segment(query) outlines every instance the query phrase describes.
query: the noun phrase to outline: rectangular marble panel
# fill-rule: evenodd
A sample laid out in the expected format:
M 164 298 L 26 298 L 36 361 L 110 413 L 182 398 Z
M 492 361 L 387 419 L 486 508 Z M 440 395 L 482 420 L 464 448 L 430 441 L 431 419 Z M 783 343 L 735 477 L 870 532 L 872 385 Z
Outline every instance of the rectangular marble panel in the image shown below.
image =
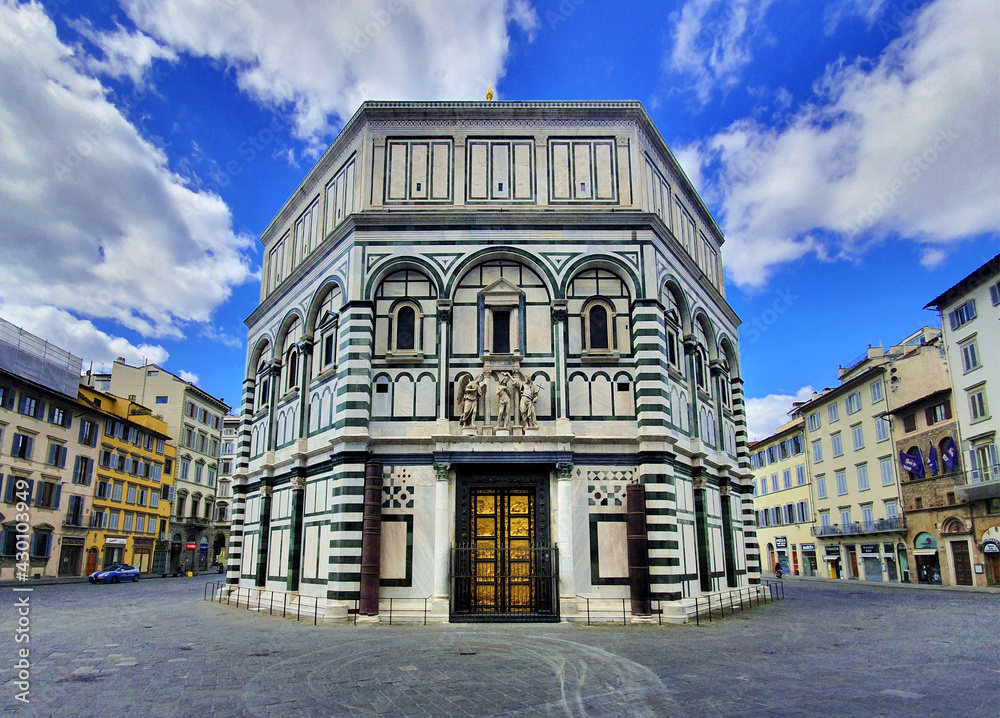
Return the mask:
M 400 142 L 396 143 L 390 143 L 388 153 L 389 173 L 387 192 L 387 199 L 394 200 L 402 200 L 406 198 L 407 161 L 408 148 L 406 143 Z
M 526 350 L 528 354 L 550 354 L 552 350 L 552 324 L 550 314 L 550 307 L 545 305 L 529 305 L 525 307 L 526 317 Z
M 413 416 L 414 406 L 414 385 L 413 381 L 406 377 L 398 377 L 394 385 L 393 392 L 393 416 L 399 418 L 409 418 Z
M 470 199 L 486 200 L 488 196 L 488 143 L 468 141 L 469 183 L 468 195 Z
M 416 383 L 416 409 L 415 416 L 423 418 L 433 418 L 435 415 L 436 403 L 436 384 L 432 378 L 425 375 Z
M 317 578 L 317 569 L 316 560 L 318 547 L 319 533 L 319 525 L 303 527 L 304 541 L 302 575 L 304 579 L 313 579 Z
M 432 143 L 431 150 L 432 154 L 431 187 L 431 200 L 447 200 L 451 195 L 450 179 L 451 175 L 451 155 L 449 143 L 439 142 Z
M 613 414 L 612 407 L 612 391 L 611 382 L 602 375 L 593 377 L 591 384 L 592 416 L 609 416 Z
M 410 199 L 426 199 L 429 194 L 428 182 L 429 176 L 428 167 L 429 143 L 411 143 L 410 172 Z
M 508 199 L 511 193 L 510 178 L 510 145 L 506 143 L 493 143 L 492 148 L 491 199 Z
M 571 198 L 570 185 L 571 180 L 569 144 L 565 142 L 554 142 L 550 144 L 551 158 L 551 164 L 550 168 L 552 187 L 552 200 L 567 200 Z
M 381 526 L 381 558 L 380 579 L 401 579 L 406 578 L 407 548 L 407 524 L 402 521 L 382 521 Z
M 531 160 L 533 148 L 533 142 L 514 142 L 513 147 L 513 164 L 514 168 L 513 189 L 513 198 L 517 200 L 532 200 L 531 183 L 533 171 Z
M 453 311 L 453 344 L 454 352 L 460 354 L 475 354 L 478 347 L 478 309 L 474 306 L 454 306 Z
M 573 198 L 578 199 L 591 199 L 593 195 L 593 184 L 591 160 L 591 144 L 587 142 L 574 142 L 573 147 Z
M 598 525 L 598 549 L 599 573 L 602 578 L 628 578 L 627 543 L 627 523 L 621 522 L 600 521 Z
M 613 142 L 594 142 L 594 155 L 596 172 L 594 197 L 599 200 L 614 200 L 614 165 L 612 157 Z

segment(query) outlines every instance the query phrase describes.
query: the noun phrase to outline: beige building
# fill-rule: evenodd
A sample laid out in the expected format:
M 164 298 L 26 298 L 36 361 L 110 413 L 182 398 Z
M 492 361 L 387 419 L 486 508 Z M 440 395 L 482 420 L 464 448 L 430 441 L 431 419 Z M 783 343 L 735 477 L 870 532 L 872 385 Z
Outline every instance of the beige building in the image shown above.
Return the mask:
M 750 460 L 754 475 L 753 500 L 757 523 L 757 537 L 761 552 L 762 571 L 773 572 L 779 563 L 786 575 L 817 575 L 819 560 L 816 551 L 816 540 L 813 534 L 813 516 L 809 468 L 805 449 L 804 420 L 800 417 L 780 427 L 774 435 L 750 445 Z
M 968 523 L 960 536 L 948 536 L 948 551 L 955 551 L 964 578 L 969 576 L 964 567 L 968 563 L 974 585 L 1000 585 L 1000 451 L 998 447 L 998 430 L 1000 426 L 1000 255 L 997 255 L 930 302 L 926 307 L 936 309 L 940 315 L 951 378 L 952 397 L 961 440 L 960 447 L 966 470 L 964 483 L 955 487 L 956 499 L 968 503 Z M 969 552 L 968 562 L 964 556 L 966 545 Z
M 0 478 L 3 482 L 0 509 L 0 580 L 14 579 L 18 574 L 30 577 L 82 575 L 85 568 L 83 559 L 91 511 L 101 419 L 77 400 L 82 360 L 0 319 Z M 16 560 L 18 552 L 28 551 L 27 561 Z
M 223 419 L 229 409 L 222 399 L 215 398 L 191 383 L 154 364 L 139 367 L 128 365 L 120 358 L 113 364 L 111 373 L 92 374 L 86 381 L 94 388 L 132 399 L 151 408 L 154 416 L 162 417 L 166 424 L 168 434 L 175 439 L 177 446 L 177 465 L 174 476 L 175 498 L 171 517 L 169 571 L 207 570 L 227 544 L 229 523 L 216 521 L 215 509 Z
M 823 391 L 795 408 L 794 415 L 805 419 L 807 452 L 814 487 L 816 522 L 813 531 L 817 539 L 817 556 L 821 562 L 820 573 L 833 578 L 855 578 L 871 581 L 909 580 L 906 529 L 900 503 L 899 474 L 891 423 L 889 395 L 898 392 L 900 386 L 919 386 L 920 364 L 904 361 L 908 351 L 934 339 L 939 333 L 931 328 L 923 328 L 888 350 L 871 346 L 864 355 L 839 370 L 840 386 Z

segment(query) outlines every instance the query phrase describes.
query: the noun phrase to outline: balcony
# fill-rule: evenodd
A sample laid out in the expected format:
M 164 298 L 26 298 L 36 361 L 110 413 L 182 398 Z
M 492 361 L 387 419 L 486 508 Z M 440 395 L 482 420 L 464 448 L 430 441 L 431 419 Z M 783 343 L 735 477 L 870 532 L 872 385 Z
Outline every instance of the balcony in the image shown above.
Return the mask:
M 812 526 L 811 534 L 817 537 L 844 536 L 885 533 L 905 531 L 906 525 L 904 517 L 898 517 L 869 522 L 854 522 L 843 525 L 835 524 L 828 526 Z

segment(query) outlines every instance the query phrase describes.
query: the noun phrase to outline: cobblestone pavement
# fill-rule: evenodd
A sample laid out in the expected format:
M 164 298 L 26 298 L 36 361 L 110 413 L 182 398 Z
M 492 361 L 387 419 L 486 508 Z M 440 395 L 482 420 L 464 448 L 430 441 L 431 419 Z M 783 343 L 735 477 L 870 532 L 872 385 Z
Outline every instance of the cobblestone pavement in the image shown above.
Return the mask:
M 314 626 L 201 601 L 204 579 L 181 578 L 106 586 L 82 584 L 39 586 L 30 594 L 30 705 L 15 702 L 15 654 L 16 594 L 9 588 L 0 589 L 0 634 L 4 642 L 0 703 L 3 715 L 70 716 L 612 716 L 616 717 L 703 716 L 997 716 L 1000 703 L 1000 613 L 996 594 L 908 591 L 856 583 L 786 582 L 786 600 L 703 626 L 585 626 L 573 624 L 382 626 Z

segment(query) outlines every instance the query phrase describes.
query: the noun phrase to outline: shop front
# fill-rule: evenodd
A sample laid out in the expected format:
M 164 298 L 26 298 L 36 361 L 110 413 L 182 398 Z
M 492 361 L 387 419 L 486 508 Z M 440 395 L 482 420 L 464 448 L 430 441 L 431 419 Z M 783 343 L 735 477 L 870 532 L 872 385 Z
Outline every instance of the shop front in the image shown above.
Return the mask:
M 808 576 L 813 576 L 817 575 L 818 569 L 816 553 L 816 547 L 815 543 L 805 543 L 801 544 L 802 562 L 802 567 L 803 575 Z
M 82 566 L 82 559 L 85 548 L 85 538 L 70 537 L 64 536 L 61 541 L 60 556 L 60 560 L 58 571 L 58 576 L 79 576 Z
M 981 547 L 985 561 L 985 571 L 987 583 L 992 586 L 1000 585 L 1000 537 L 993 537 L 988 535 L 992 532 L 997 532 L 997 529 L 991 528 L 985 535 L 981 543 Z
M 917 582 L 924 584 L 938 585 L 942 583 L 937 540 L 928 532 L 920 532 L 914 540 L 914 559 L 916 564 Z
M 152 567 L 153 538 L 133 538 L 133 549 L 132 564 L 138 568 L 142 574 L 148 573 Z
M 105 540 L 102 568 L 125 562 L 125 553 L 128 541 L 127 537 L 107 537 Z
M 830 578 L 834 579 L 838 579 L 843 576 L 842 561 L 840 544 L 830 545 L 825 546 L 825 550 L 824 559 L 827 564 L 828 573 Z
M 883 581 L 882 565 L 879 544 L 860 544 L 860 552 L 864 570 L 864 578 L 866 581 L 879 582 Z
M 788 548 L 787 537 L 780 536 L 775 538 L 775 547 L 776 553 L 774 567 L 780 565 L 783 572 L 791 576 L 792 571 L 788 556 Z

